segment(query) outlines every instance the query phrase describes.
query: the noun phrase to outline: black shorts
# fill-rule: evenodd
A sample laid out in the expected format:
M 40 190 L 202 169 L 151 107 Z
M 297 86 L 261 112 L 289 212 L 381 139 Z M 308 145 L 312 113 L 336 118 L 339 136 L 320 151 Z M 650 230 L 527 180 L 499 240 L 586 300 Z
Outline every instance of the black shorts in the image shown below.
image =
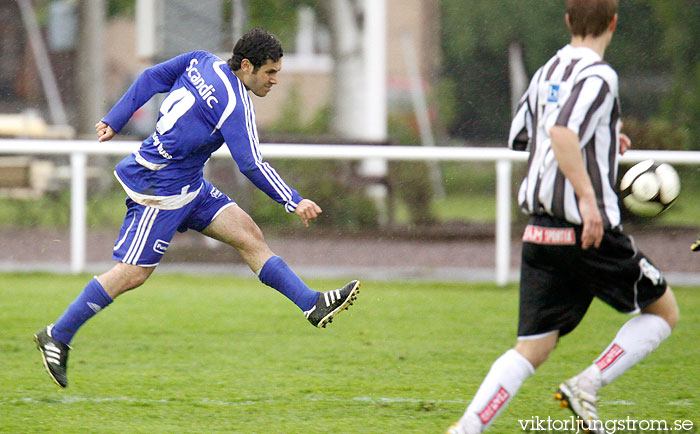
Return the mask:
M 598 298 L 620 312 L 633 313 L 645 308 L 663 295 L 667 286 L 664 276 L 634 245 L 632 238 L 617 230 L 607 230 L 598 249 L 591 247 L 585 250 L 580 247 L 581 227 L 553 217 L 537 215 L 531 217 L 523 238 L 520 292 L 518 336 L 526 338 L 558 330 L 560 337 L 571 332 L 583 318 L 594 297 Z

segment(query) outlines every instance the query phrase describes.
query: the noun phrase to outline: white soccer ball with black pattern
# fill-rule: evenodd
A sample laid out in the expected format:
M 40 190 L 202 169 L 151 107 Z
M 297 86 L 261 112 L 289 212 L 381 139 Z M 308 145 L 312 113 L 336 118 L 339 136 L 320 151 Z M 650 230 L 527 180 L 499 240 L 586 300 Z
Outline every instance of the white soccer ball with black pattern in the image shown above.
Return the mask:
M 667 163 L 657 163 L 652 160 L 645 160 L 635 165 L 628 170 L 623 177 L 620 184 L 621 196 L 624 205 L 634 214 L 647 217 L 652 217 L 658 215 L 672 205 L 680 193 L 680 179 L 675 169 Z

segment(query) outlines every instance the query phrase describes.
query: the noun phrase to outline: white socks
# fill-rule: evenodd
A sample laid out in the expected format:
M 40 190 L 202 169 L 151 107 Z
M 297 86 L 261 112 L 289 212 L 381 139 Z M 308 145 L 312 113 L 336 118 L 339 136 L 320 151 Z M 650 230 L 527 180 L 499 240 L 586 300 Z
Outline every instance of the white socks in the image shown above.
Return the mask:
M 460 420 L 464 432 L 468 434 L 475 434 L 480 433 L 487 428 L 496 417 L 507 405 L 526 379 L 536 371 L 529 361 L 514 349 L 510 349 L 506 352 L 493 363 L 490 370 L 464 414 Z
M 642 314 L 631 319 L 623 325 L 612 342 L 593 364 L 578 375 L 578 384 L 582 390 L 595 395 L 602 386 L 607 385 L 641 360 L 659 346 L 671 333 L 671 328 L 662 317 L 652 314 Z M 489 372 L 459 422 L 459 429 L 466 434 L 479 434 L 488 428 L 493 421 L 507 405 L 527 378 L 536 371 L 530 362 L 514 349 L 510 349 L 493 363 Z
M 623 325 L 612 342 L 595 361 L 595 362 L 579 375 L 579 386 L 587 392 L 595 394 L 601 387 L 610 383 L 629 369 L 658 347 L 660 343 L 671 335 L 671 328 L 665 320 L 658 315 L 650 314 L 642 314 L 631 319 Z

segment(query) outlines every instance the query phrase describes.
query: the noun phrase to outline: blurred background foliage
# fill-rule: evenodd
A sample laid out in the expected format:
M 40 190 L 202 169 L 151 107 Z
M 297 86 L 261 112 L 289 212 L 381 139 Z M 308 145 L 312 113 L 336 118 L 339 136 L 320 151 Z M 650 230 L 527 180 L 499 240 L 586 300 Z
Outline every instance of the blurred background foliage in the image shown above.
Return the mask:
M 441 0 L 441 52 L 433 53 L 442 64 L 427 94 L 439 145 L 505 146 L 511 115 L 511 100 L 508 69 L 508 47 L 513 41 L 521 45 L 528 77 L 570 39 L 564 24 L 563 0 L 540 0 L 534 3 L 520 0 Z M 605 58 L 619 73 L 624 126 L 636 149 L 700 149 L 700 3 L 696 0 L 621 0 L 619 10 L 619 25 Z M 492 163 L 441 163 L 445 198 L 437 198 L 429 182 L 427 166 L 421 162 L 390 163 L 386 184 L 390 192 L 390 212 L 393 225 L 413 227 L 456 221 L 493 222 L 495 218 L 495 171 Z M 356 175 L 355 163 L 322 161 L 276 160 L 272 162 L 282 176 L 302 194 L 317 201 L 325 210 L 319 226 L 349 230 L 378 227 L 378 211 L 362 190 L 366 181 Z M 294 51 L 297 10 L 301 4 L 313 7 L 320 22 L 327 24 L 321 0 L 257 0 L 248 2 L 249 27 L 262 25 L 278 36 L 288 52 Z M 231 161 L 211 161 L 216 179 L 211 179 L 237 201 L 246 187 L 245 199 L 240 201 L 261 225 L 286 228 L 299 222 L 282 211 L 280 206 L 256 190 L 235 182 Z M 36 202 L 6 200 L 0 211 L 0 225 L 67 226 L 69 221 L 68 194 L 60 191 Z M 332 110 L 330 106 L 320 110 L 310 122 L 303 122 L 299 113 L 300 96 L 292 94 L 286 101 L 278 121 L 261 132 L 262 140 L 277 138 L 321 141 L 330 134 Z M 671 210 L 653 221 L 659 224 L 696 224 L 700 206 L 700 168 L 678 168 L 683 181 L 683 194 Z M 89 200 L 88 225 L 118 226 L 121 222 L 124 196 L 116 182 L 108 191 L 90 192 L 101 200 Z M 413 110 L 405 101 L 390 107 L 389 143 L 400 145 L 421 145 Z M 110 17 L 135 15 L 135 0 L 108 0 L 107 12 Z M 520 166 L 514 167 L 514 197 L 523 173 Z M 226 1 L 222 12 L 224 22 L 231 22 L 231 2 Z M 514 203 L 513 217 L 521 215 Z
M 650 124 L 630 131 L 635 147 L 655 149 L 700 149 L 700 53 L 700 3 L 696 0 L 626 0 L 620 2 L 618 27 L 611 45 L 606 52 L 606 60 L 619 72 L 623 113 L 626 124 L 645 122 Z M 511 119 L 507 56 L 508 45 L 512 42 L 520 42 L 529 76 L 570 39 L 564 24 L 563 2 L 550 0 L 534 3 L 515 0 L 442 0 L 442 19 L 443 79 L 450 84 L 445 86 L 455 94 L 454 121 L 449 125 L 447 133 L 471 141 L 482 140 L 503 142 Z
M 535 4 L 518 0 L 441 0 L 442 53 L 435 53 L 442 61 L 442 70 L 432 103 L 438 107 L 444 134 L 471 142 L 504 142 L 511 116 L 507 50 L 512 41 L 522 46 L 527 72 L 529 76 L 569 40 L 565 26 L 562 0 L 540 0 Z M 696 0 L 624 0 L 619 3 L 619 24 L 612 43 L 606 53 L 606 60 L 619 72 L 623 113 L 626 125 L 642 122 L 630 131 L 637 148 L 662 149 L 700 149 L 700 46 L 700 3 Z M 325 19 L 320 0 L 257 0 L 248 2 L 249 25 L 263 25 L 279 37 L 288 51 L 293 51 L 297 25 L 296 12 L 301 4 L 313 7 L 322 23 Z M 134 15 L 136 0 L 108 0 L 108 16 Z M 293 132 L 306 133 L 292 117 L 284 116 L 291 125 L 278 124 L 274 132 Z M 223 19 L 230 22 L 231 2 L 224 2 Z M 317 132 L 319 124 L 311 129 Z M 295 114 L 292 106 L 289 113 Z

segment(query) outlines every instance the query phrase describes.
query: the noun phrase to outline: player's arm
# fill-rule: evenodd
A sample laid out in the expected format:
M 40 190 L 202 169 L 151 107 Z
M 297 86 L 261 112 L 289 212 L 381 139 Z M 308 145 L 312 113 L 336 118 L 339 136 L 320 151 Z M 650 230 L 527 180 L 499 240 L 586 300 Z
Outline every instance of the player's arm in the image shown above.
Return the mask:
M 520 151 L 525 151 L 529 150 L 529 145 L 532 134 L 533 106 L 532 97 L 536 91 L 536 85 L 542 70 L 538 70 L 532 80 L 527 90 L 522 96 L 516 109 L 511 124 L 508 141 L 509 148 Z
M 551 146 L 560 169 L 572 185 L 578 200 L 579 211 L 583 222 L 583 228 L 581 240 L 582 248 L 586 249 L 591 246 L 599 247 L 603 234 L 603 225 L 592 183 L 585 167 L 579 143 L 579 136 L 572 130 L 563 126 L 555 125 L 550 130 Z
M 606 65 L 587 69 L 587 75 L 582 74 L 579 81 L 575 83 L 569 96 L 563 103 L 550 131 L 551 146 L 560 169 L 572 185 L 578 200 L 578 206 L 583 225 L 582 238 L 582 248 L 599 247 L 604 232 L 602 219 L 590 177 L 585 166 L 581 146 L 591 138 L 604 112 L 601 108 L 604 104 L 611 104 L 617 89 L 617 77 L 614 71 Z
M 287 212 L 293 212 L 299 216 L 305 226 L 316 218 L 322 213 L 322 209 L 312 200 L 302 198 L 297 191 L 287 185 L 272 166 L 263 160 L 258 148 L 257 138 L 251 130 L 247 128 L 244 119 L 236 113 L 224 123 L 221 130 L 229 150 L 240 170 L 255 186 L 277 202 L 283 205 Z
M 135 112 L 156 94 L 169 91 L 179 75 L 183 73 L 189 62 L 193 57 L 191 52 L 176 57 L 167 61 L 144 70 L 132 84 L 126 92 L 101 121 L 112 129 L 115 134 L 120 132 Z M 103 134 L 107 130 L 98 128 L 99 122 L 96 127 L 100 141 L 110 140 Z M 104 132 L 100 135 L 100 131 Z

